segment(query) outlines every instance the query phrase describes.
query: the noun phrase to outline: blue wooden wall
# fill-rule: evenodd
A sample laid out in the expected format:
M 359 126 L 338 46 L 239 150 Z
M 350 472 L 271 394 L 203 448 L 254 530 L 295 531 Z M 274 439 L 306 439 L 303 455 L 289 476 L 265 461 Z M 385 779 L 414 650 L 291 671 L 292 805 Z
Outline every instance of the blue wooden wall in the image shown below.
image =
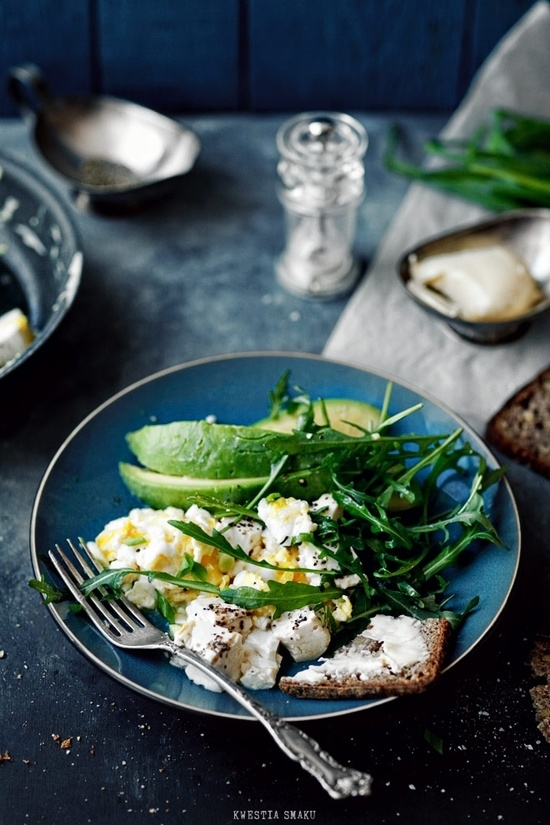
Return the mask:
M 41 67 L 52 93 L 61 95 L 84 92 L 103 93 L 128 98 L 167 112 L 237 111 L 296 111 L 314 108 L 384 110 L 445 110 L 457 106 L 478 66 L 506 31 L 534 4 L 534 0 L 0 0 L 0 116 L 17 114 L 2 82 L 11 66 L 32 61 Z

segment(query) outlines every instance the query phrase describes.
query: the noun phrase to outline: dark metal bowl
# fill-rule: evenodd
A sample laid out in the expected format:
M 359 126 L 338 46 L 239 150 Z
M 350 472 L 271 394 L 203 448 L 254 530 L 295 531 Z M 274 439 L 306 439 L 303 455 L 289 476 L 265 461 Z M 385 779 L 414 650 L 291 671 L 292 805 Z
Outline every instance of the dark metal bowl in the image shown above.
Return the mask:
M 0 315 L 18 306 L 25 313 L 35 334 L 33 343 L 18 356 L 0 369 L 0 379 L 10 373 L 32 356 L 57 327 L 73 302 L 80 283 L 83 258 L 78 231 L 67 210 L 50 187 L 28 168 L 5 156 L 0 156 Z

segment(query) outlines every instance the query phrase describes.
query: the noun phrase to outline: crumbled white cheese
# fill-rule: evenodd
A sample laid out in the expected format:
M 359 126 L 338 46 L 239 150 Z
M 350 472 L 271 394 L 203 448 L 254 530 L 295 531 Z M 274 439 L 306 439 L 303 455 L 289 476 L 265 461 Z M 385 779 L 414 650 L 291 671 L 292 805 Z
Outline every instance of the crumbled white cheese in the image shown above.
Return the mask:
M 175 637 L 175 641 L 196 652 L 236 681 L 240 679 L 244 657 L 243 641 L 252 626 L 252 619 L 246 610 L 226 603 L 220 598 L 216 596 L 200 595 L 187 606 L 187 620 Z M 187 675 L 191 680 L 219 693 L 221 689 L 215 682 L 193 665 L 186 665 L 185 670 Z
M 258 509 L 258 515 L 275 541 L 284 546 L 289 544 L 303 534 L 311 533 L 315 528 L 309 512 L 309 504 L 305 501 L 290 497 L 288 498 L 279 498 L 272 500 L 264 499 L 259 502 Z
M 308 607 L 284 612 L 278 619 L 273 620 L 272 631 L 296 662 L 300 662 L 315 659 L 322 655 L 328 647 L 331 638 L 330 631 L 323 624 L 313 609 Z
M 222 519 L 221 526 L 225 538 L 233 548 L 239 547 L 249 556 L 257 549 L 261 546 L 262 536 L 262 527 L 260 523 L 248 518 L 244 518 L 233 524 L 231 519 Z M 232 526 L 227 527 L 228 523 Z
M 140 608 L 154 609 L 159 590 L 175 609 L 175 616 L 171 624 L 171 633 L 177 644 L 193 650 L 251 689 L 265 689 L 275 684 L 281 661 L 280 648 L 285 647 L 296 661 L 316 659 L 326 651 L 332 635 L 312 608 L 291 611 L 274 620 L 274 607 L 266 606 L 248 611 L 226 602 L 218 596 L 180 587 L 172 583 L 138 574 L 147 570 L 185 576 L 189 560 L 201 565 L 208 582 L 222 588 L 248 587 L 267 592 L 270 581 L 294 581 L 320 585 L 322 572 L 341 572 L 336 560 L 321 553 L 309 539 L 316 528 L 311 513 L 316 508 L 337 518 L 339 509 L 332 496 L 323 496 L 314 504 L 292 498 L 263 499 L 259 505 L 259 520 L 246 518 L 236 521 L 227 518 L 217 519 L 205 509 L 194 505 L 185 510 L 172 507 L 161 510 L 134 508 L 128 515 L 112 520 L 88 546 L 93 557 L 104 567 L 137 571 L 126 576 L 122 586 L 128 598 Z M 196 523 L 210 536 L 214 530 L 222 533 L 231 546 L 243 550 L 249 560 L 235 560 L 209 544 L 191 537 L 169 524 L 169 520 Z M 342 597 L 328 604 L 337 624 L 351 620 L 352 602 L 343 592 Z M 183 665 L 190 679 L 212 690 L 218 690 L 211 679 L 199 673 L 196 667 Z M 293 571 L 301 566 L 320 573 L 307 574 Z M 341 583 L 353 583 L 355 579 L 344 574 Z M 273 568 L 259 567 L 254 561 L 268 562 Z
M 240 682 L 249 689 L 269 689 L 275 685 L 276 680 L 282 658 L 278 651 L 279 647 L 279 641 L 270 630 L 254 628 L 245 639 L 243 646 L 244 653 L 243 670 Z
M 338 563 L 331 557 L 327 555 L 321 555 L 321 551 L 314 545 L 309 542 L 304 542 L 300 544 L 298 551 L 298 565 L 301 567 L 314 570 L 319 570 L 319 574 L 313 573 L 309 573 L 305 574 L 310 585 L 319 586 L 322 580 L 322 572 L 334 571 L 339 569 Z
M 225 673 L 234 681 L 238 681 L 240 677 L 243 658 L 243 649 L 242 636 L 238 633 L 230 631 L 222 627 L 209 627 L 204 624 L 200 624 L 188 647 L 196 652 L 208 662 Z M 194 665 L 186 665 L 185 670 L 186 674 L 190 680 L 215 692 L 221 692 L 222 688 L 210 677 Z
M 16 308 L 5 313 L 0 316 L 0 368 L 1 368 L 20 355 L 29 347 L 33 340 L 33 335 L 30 328 L 28 319 L 20 309 Z
M 337 519 L 341 518 L 343 511 L 341 505 L 339 505 L 331 494 L 327 493 L 320 496 L 317 500 L 313 502 L 310 509 L 315 512 L 321 513 L 325 516 L 333 519 Z

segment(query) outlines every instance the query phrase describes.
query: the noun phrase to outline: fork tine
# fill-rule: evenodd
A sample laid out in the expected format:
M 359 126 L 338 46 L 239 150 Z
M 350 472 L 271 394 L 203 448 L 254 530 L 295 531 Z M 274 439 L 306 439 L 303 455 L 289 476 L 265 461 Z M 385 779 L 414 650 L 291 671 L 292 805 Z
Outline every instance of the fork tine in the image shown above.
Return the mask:
M 113 611 L 122 619 L 128 621 L 128 617 L 124 611 L 119 608 L 122 604 L 140 626 L 147 626 L 151 625 L 138 608 L 124 596 L 120 596 L 115 600 L 111 601 L 110 606 Z M 90 576 L 95 575 L 102 570 L 91 554 L 85 541 L 82 537 L 78 541 L 80 547 L 93 567 L 93 570 L 82 557 L 70 539 L 67 540 L 70 547 L 76 559 L 78 559 L 86 573 Z M 106 594 L 105 590 L 101 589 L 100 592 Z
M 76 560 L 79 562 L 82 569 L 86 575 L 86 577 L 90 577 L 94 576 L 101 571 L 100 567 L 94 558 L 93 558 L 88 550 L 84 539 L 80 538 L 79 537 L 78 542 L 82 550 L 86 551 L 86 557 L 83 557 L 81 553 L 79 553 L 74 543 L 71 539 L 67 539 L 67 542 Z
M 135 619 L 135 609 L 132 610 L 132 617 L 123 609 L 130 602 L 110 598 L 106 590 L 102 588 L 99 591 L 100 597 L 93 593 L 88 597 L 84 596 L 78 586 L 84 582 L 87 576 L 94 575 L 93 571 L 82 558 L 71 541 L 67 540 L 75 558 L 82 566 L 86 577 L 81 572 L 62 550 L 56 545 L 57 554 L 62 560 L 65 568 L 50 550 L 49 555 L 59 574 L 81 606 L 94 622 L 97 628 L 103 632 L 107 631 L 111 640 L 118 640 L 127 630 L 134 631 L 136 626 L 143 627 L 147 624 L 143 616 L 138 614 L 138 620 Z M 106 595 L 105 599 L 99 598 Z
M 48 554 L 51 561 L 61 578 L 75 599 L 100 631 L 112 637 L 113 633 L 111 626 L 113 622 L 112 618 L 106 611 L 102 602 L 93 594 L 88 598 L 84 597 L 78 586 L 85 579 L 59 546 L 55 544 L 57 555 L 51 549 Z

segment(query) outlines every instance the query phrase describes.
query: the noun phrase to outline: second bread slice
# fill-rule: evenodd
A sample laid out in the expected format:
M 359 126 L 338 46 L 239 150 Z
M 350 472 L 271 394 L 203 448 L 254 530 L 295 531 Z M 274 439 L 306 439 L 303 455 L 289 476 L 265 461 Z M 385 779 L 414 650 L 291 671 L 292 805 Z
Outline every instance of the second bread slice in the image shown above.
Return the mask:
M 486 437 L 489 442 L 503 453 L 520 463 L 528 466 L 546 477 L 550 477 L 550 367 L 540 373 L 511 397 L 490 420 L 486 429 Z

